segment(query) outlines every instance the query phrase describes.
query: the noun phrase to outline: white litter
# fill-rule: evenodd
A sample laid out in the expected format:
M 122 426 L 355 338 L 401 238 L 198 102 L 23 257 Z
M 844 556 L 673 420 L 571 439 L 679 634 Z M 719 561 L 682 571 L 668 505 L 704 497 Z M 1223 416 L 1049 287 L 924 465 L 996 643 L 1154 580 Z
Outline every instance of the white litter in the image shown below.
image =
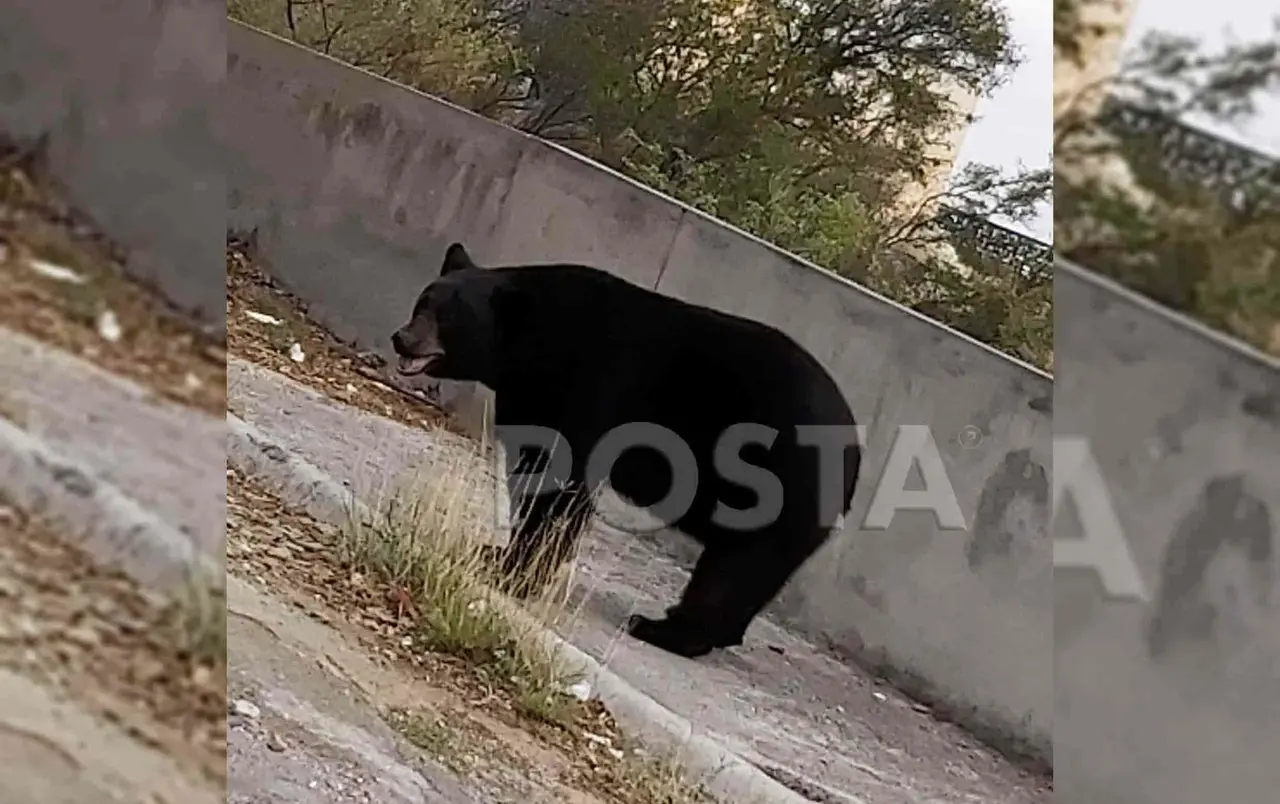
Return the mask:
M 589 700 L 592 693 L 592 689 L 589 682 L 583 680 L 569 686 L 567 689 L 568 694 L 580 701 L 585 702 Z
M 86 280 L 82 275 L 69 268 L 33 258 L 27 263 L 32 270 L 44 277 L 52 280 L 72 284 L 83 284 Z
M 259 323 L 275 326 L 279 326 L 283 323 L 281 320 L 270 315 L 250 310 L 246 310 L 245 315 L 251 319 Z
M 300 344 L 295 342 L 290 349 L 289 355 L 292 360 L 297 363 L 302 363 L 305 359 L 305 355 Z

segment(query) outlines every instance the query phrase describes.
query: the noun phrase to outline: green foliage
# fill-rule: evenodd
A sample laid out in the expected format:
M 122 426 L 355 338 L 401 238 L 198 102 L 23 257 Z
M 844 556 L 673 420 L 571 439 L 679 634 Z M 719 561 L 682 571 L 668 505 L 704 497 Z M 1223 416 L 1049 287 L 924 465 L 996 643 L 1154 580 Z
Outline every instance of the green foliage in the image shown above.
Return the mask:
M 525 14 L 523 33 L 531 71 L 550 99 L 536 113 L 524 117 L 519 127 L 539 136 L 561 140 L 660 189 L 790 249 L 822 257 L 836 270 L 866 257 L 875 231 L 901 221 L 893 203 L 907 185 L 921 181 L 938 165 L 928 151 L 968 120 L 953 104 L 956 90 L 981 93 L 1000 83 L 1016 63 L 1003 10 L 990 0 L 930 0 L 907 4 L 872 0 L 815 0 L 804 5 L 776 0 L 659 0 L 652 2 L 596 0 L 564 13 Z M 833 236 L 813 221 L 815 215 L 838 230 Z
M 500 102 L 509 79 L 522 69 L 521 55 L 504 30 L 485 25 L 483 7 L 460 0 L 228 0 L 228 16 L 361 68 L 471 108 L 482 108 Z
M 1045 370 L 1052 369 L 1053 341 L 1052 315 L 1053 305 L 1051 269 L 1047 266 L 1028 275 L 982 255 L 973 244 L 958 239 L 959 262 L 966 268 L 960 272 L 950 261 L 899 255 L 877 261 L 855 277 L 890 297 L 973 338 Z
M 349 62 L 476 110 L 534 135 L 562 143 L 671 196 L 951 323 L 958 321 L 993 344 L 1022 355 L 1045 351 L 1019 339 L 1038 340 L 1049 323 L 1045 304 L 1022 309 L 1017 295 L 998 303 L 987 298 L 1006 286 L 989 278 L 991 271 L 960 272 L 942 257 L 929 256 L 930 277 L 890 270 L 904 248 L 933 253 L 951 238 L 933 220 L 939 203 L 981 214 L 1026 221 L 1052 190 L 1049 170 L 1007 173 L 976 165 L 949 186 L 903 209 L 902 192 L 949 168 L 932 155 L 970 118 L 954 100 L 958 91 L 981 95 L 1001 84 L 1018 62 L 1006 13 L 997 0 L 626 0 L 231 0 L 231 15 Z

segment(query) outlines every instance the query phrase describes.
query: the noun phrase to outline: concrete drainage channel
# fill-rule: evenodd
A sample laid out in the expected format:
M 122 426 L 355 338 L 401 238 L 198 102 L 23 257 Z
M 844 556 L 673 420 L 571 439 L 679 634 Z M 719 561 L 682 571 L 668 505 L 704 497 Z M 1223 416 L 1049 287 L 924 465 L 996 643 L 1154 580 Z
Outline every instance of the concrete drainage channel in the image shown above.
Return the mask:
M 815 799 L 802 795 L 708 737 L 695 733 L 695 725 L 634 688 L 591 656 L 549 630 L 543 634 L 567 663 L 582 669 L 584 680 L 628 732 L 651 748 L 674 752 L 691 773 L 704 780 L 708 789 L 724 801 L 748 804 L 804 804 L 815 801 L 861 804 L 859 800 L 849 797 Z M 256 427 L 233 414 L 228 414 L 228 464 L 268 485 L 286 501 L 298 506 L 316 519 L 340 526 L 352 515 L 366 521 L 372 513 L 349 489 L 299 456 L 293 454 Z
M 955 726 L 939 722 L 897 690 L 823 653 L 796 633 L 765 617 L 752 625 L 746 645 L 693 661 L 681 660 L 621 635 L 618 628 L 632 612 L 662 611 L 687 580 L 687 568 L 647 539 L 628 533 L 632 509 L 616 509 L 606 495 L 604 516 L 580 548 L 570 605 L 578 614 L 546 638 L 597 679 L 597 691 L 627 732 L 654 747 L 679 749 L 689 770 L 711 777 L 722 800 L 729 802 L 773 801 L 865 804 L 1047 804 L 1052 795 L 1043 778 L 1021 770 Z M 390 486 L 430 471 L 467 471 L 460 458 L 484 468 L 472 442 L 455 433 L 412 427 L 343 403 L 262 366 L 232 357 L 228 363 L 230 402 L 228 462 L 278 495 L 299 505 L 315 518 L 335 523 L 370 513 L 354 500 L 380 501 Z M 473 492 L 491 506 L 487 491 Z
M 428 433 L 389 429 L 387 420 L 360 416 L 320 395 L 303 402 L 298 384 L 232 359 L 228 367 L 234 406 L 247 412 L 221 420 L 159 424 L 144 393 L 79 361 L 57 370 L 75 371 L 75 394 L 22 384 L 46 403 L 5 390 L 5 419 L 0 421 L 0 482 L 16 502 L 56 511 L 104 561 L 118 562 L 144 584 L 164 584 L 184 574 L 194 554 L 209 563 L 222 529 L 192 530 L 191 523 L 209 518 L 203 493 L 217 488 L 227 463 L 254 477 L 319 520 L 341 523 L 348 515 L 354 498 L 351 479 L 378 473 L 395 477 L 407 460 L 443 446 L 422 440 Z M 858 728 L 844 711 L 870 699 L 885 707 L 884 696 L 841 674 L 823 678 L 799 656 L 803 648 L 766 624 L 753 638 L 758 656 L 787 662 L 785 688 L 771 689 L 769 698 L 753 687 L 765 679 L 750 667 L 729 685 L 711 689 L 689 682 L 696 675 L 725 677 L 725 663 L 744 662 L 742 655 L 676 666 L 635 646 L 602 649 L 598 633 L 545 634 L 569 661 L 584 667 L 595 693 L 633 737 L 655 749 L 673 749 L 722 801 L 737 803 L 906 804 L 982 800 L 997 804 L 1040 804 L 1017 782 L 998 780 L 964 791 L 949 770 L 979 749 L 969 743 L 942 757 L 927 749 L 929 768 L 898 764 L 866 731 L 840 732 L 830 724 Z M 273 698 L 259 700 L 263 717 L 240 728 L 238 757 L 251 756 L 262 766 L 262 785 L 276 785 L 282 763 L 295 762 L 301 787 L 324 775 L 304 763 L 306 748 L 277 754 L 271 733 L 252 731 L 276 728 Z M 776 699 L 803 706 L 804 698 L 815 698 L 815 708 L 830 713 L 825 722 L 787 720 Z M 154 436 L 162 429 L 182 433 L 181 449 L 165 449 Z M 649 570 L 642 563 L 608 570 L 631 580 Z M 57 359 L 38 351 L 29 359 L 48 373 Z M 93 425 L 98 439 L 92 442 L 75 427 L 78 419 Z M 229 603 L 257 612 L 250 598 L 232 593 Z M 377 723 L 364 743 L 383 749 Z M 613 554 L 634 537 L 597 547 Z M 150 489 L 140 485 L 143 467 L 154 476 Z M 236 627 L 242 631 L 258 627 L 241 616 Z M 876 729 L 894 728 L 874 713 Z M 598 555 L 586 567 L 599 576 Z M 75 409 L 56 419 L 58 406 Z M 322 801 L 303 794 L 298 801 Z

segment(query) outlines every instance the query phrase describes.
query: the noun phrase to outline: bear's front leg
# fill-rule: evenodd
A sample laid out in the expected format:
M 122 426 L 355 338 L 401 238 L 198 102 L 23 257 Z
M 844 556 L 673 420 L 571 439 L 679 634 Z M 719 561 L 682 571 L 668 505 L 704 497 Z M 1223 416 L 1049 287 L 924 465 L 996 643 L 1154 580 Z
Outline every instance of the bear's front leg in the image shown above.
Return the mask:
M 575 484 L 563 490 L 531 495 L 520 501 L 520 512 L 508 547 L 502 557 L 499 570 L 509 593 L 517 597 L 529 597 L 545 588 L 572 554 L 577 540 L 593 513 L 592 500 Z

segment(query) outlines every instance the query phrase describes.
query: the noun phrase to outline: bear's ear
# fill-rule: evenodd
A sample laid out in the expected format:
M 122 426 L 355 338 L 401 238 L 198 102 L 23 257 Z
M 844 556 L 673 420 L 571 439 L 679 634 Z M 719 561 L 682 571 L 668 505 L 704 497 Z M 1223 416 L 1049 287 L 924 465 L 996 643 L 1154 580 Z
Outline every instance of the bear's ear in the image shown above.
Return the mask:
M 464 247 L 461 243 L 455 242 L 447 247 L 440 274 L 444 276 L 456 271 L 474 267 L 474 263 Z

